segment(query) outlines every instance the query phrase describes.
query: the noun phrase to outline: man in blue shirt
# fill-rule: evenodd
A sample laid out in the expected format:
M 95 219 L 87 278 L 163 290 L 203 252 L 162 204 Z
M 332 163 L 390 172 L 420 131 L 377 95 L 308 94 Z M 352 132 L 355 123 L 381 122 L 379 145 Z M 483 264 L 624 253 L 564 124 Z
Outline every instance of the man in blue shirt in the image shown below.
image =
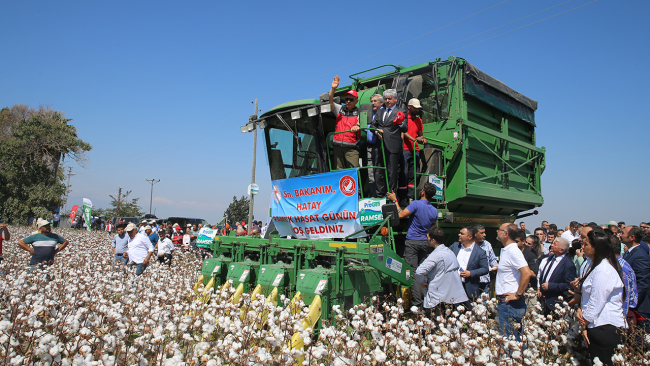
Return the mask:
M 420 193 L 420 199 L 411 203 L 408 207 L 402 210 L 399 205 L 396 195 L 393 191 L 387 194 L 387 198 L 393 201 L 396 205 L 398 209 L 400 219 L 409 217 L 408 231 L 406 236 L 404 258 L 407 263 L 415 270 L 429 255 L 433 249 L 428 245 L 427 238 L 427 234 L 430 227 L 436 223 L 437 217 L 437 210 L 430 202 L 436 194 L 436 188 L 432 183 L 426 182 L 423 187 Z M 425 293 L 425 290 L 420 286 L 412 286 L 412 305 L 418 307 L 422 307 Z
M 18 242 L 18 246 L 31 254 L 32 256 L 30 263 L 32 271 L 36 265 L 48 265 L 52 263 L 56 254 L 63 250 L 68 245 L 68 241 L 60 236 L 51 232 L 51 225 L 49 221 L 42 219 L 38 219 L 37 224 L 38 230 L 39 232 L 21 240 Z
M 155 248 L 159 240 L 159 235 L 153 230 L 151 226 L 147 225 L 146 227 L 145 225 L 145 233 L 149 238 L 149 239 L 151 242 L 153 247 Z

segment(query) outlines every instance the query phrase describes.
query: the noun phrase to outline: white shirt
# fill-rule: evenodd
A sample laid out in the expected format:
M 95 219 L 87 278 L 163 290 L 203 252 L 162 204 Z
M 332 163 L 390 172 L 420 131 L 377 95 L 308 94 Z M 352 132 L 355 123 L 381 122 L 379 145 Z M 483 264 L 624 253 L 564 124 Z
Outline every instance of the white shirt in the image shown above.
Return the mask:
M 175 247 L 172 241 L 167 237 L 166 236 L 164 240 L 159 240 L 157 246 L 159 255 L 162 253 L 167 254 L 171 254 L 171 253 L 175 248 Z
M 153 252 L 154 249 L 147 235 L 138 233 L 133 239 L 129 238 L 128 251 L 128 256 L 131 261 L 137 264 L 143 263 L 147 256 L 149 252 Z
M 575 235 L 572 234 L 570 230 L 569 231 L 565 231 L 561 236 L 561 237 L 566 239 L 569 243 L 571 245 L 573 241 L 573 240 L 581 238 L 577 231 Z
M 528 266 L 528 265 L 521 250 L 518 247 L 514 242 L 501 249 L 495 287 L 495 295 L 504 295 L 509 293 L 513 294 L 517 293 L 519 287 L 519 283 L 521 279 L 521 274 L 520 269 Z
M 582 287 L 582 296 L 581 305 L 583 316 L 589 323 L 588 328 L 592 328 L 608 324 L 618 327 L 626 328 L 625 316 L 623 314 L 622 306 L 624 285 L 618 273 L 607 259 L 603 259 L 601 263 L 597 266 L 594 269 L 585 280 Z
M 395 106 L 391 108 L 386 108 L 384 113 L 382 122 L 385 121 L 388 116 L 395 107 Z
M 467 248 L 466 249 L 462 243 L 460 243 L 460 249 L 457 255 L 457 259 L 459 264 L 459 273 L 465 271 L 467 268 L 470 256 L 472 251 L 474 247 L 474 243 L 473 243 Z M 465 283 L 465 278 L 461 278 L 463 283 L 464 281 Z
M 189 248 L 190 241 L 190 235 L 188 234 L 184 235 L 183 236 L 182 243 L 184 248 Z
M 542 285 L 542 278 L 545 274 L 544 282 L 548 282 L 557 266 L 564 257 L 565 253 L 557 257 L 553 257 L 554 259 L 550 264 L 548 263 L 549 257 L 544 258 L 540 263 L 537 279 L 538 284 L 538 288 Z M 547 269 L 549 271 L 547 275 L 546 273 Z M 548 266 L 550 265 L 550 271 Z

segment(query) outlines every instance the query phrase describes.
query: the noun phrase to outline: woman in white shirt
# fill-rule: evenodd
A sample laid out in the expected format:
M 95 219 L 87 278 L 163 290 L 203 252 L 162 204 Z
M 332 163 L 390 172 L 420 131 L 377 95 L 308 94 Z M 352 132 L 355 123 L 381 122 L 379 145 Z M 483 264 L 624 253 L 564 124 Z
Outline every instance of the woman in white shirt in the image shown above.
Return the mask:
M 624 284 L 622 278 L 622 271 L 612 249 L 609 236 L 601 231 L 590 231 L 587 236 L 584 246 L 584 255 L 592 260 L 592 264 L 590 268 L 581 280 L 581 290 L 582 294 L 581 303 L 577 316 L 582 326 L 586 328 L 582 333 L 588 348 L 592 360 L 596 357 L 605 365 L 613 365 L 611 358 L 618 344 L 622 342 L 622 328 L 626 328 L 625 318 L 623 311 Z

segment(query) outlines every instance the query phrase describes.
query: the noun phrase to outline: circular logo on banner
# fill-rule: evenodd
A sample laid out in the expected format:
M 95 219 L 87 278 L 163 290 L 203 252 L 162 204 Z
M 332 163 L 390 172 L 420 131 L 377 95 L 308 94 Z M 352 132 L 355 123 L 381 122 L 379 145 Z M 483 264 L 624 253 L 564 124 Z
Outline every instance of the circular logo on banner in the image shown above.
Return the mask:
M 273 199 L 274 199 L 276 203 L 280 203 L 279 202 L 281 198 L 281 193 L 278 187 L 277 186 L 273 186 Z
M 339 183 L 339 187 L 341 192 L 346 196 L 351 196 L 356 193 L 356 183 L 354 179 L 352 177 L 348 176 L 343 176 L 345 177 L 342 177 Z

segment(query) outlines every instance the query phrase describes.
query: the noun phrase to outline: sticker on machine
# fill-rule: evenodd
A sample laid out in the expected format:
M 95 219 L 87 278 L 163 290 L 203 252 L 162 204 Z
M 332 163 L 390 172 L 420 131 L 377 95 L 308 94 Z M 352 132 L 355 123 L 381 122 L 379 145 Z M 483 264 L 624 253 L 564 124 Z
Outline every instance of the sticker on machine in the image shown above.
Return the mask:
M 272 282 L 272 286 L 276 287 L 279 286 L 280 283 L 284 275 L 284 273 L 278 273 L 273 283 Z
M 246 279 L 249 273 L 249 270 L 244 270 L 239 280 L 239 282 L 244 282 Z
M 410 270 L 407 270 L 405 271 L 406 275 L 406 279 L 407 281 L 410 280 L 411 272 Z
M 402 263 L 390 257 L 389 256 L 386 260 L 386 268 L 390 269 L 398 273 L 401 273 L 402 265 Z
M 263 274 L 264 273 L 266 268 L 262 267 L 264 268 L 261 268 L 261 273 Z
M 216 265 L 211 274 L 214 275 L 220 272 L 221 265 Z
M 319 296 L 325 287 L 327 283 L 327 280 L 325 279 L 321 279 L 318 284 L 314 292 L 315 294 L 319 294 Z

